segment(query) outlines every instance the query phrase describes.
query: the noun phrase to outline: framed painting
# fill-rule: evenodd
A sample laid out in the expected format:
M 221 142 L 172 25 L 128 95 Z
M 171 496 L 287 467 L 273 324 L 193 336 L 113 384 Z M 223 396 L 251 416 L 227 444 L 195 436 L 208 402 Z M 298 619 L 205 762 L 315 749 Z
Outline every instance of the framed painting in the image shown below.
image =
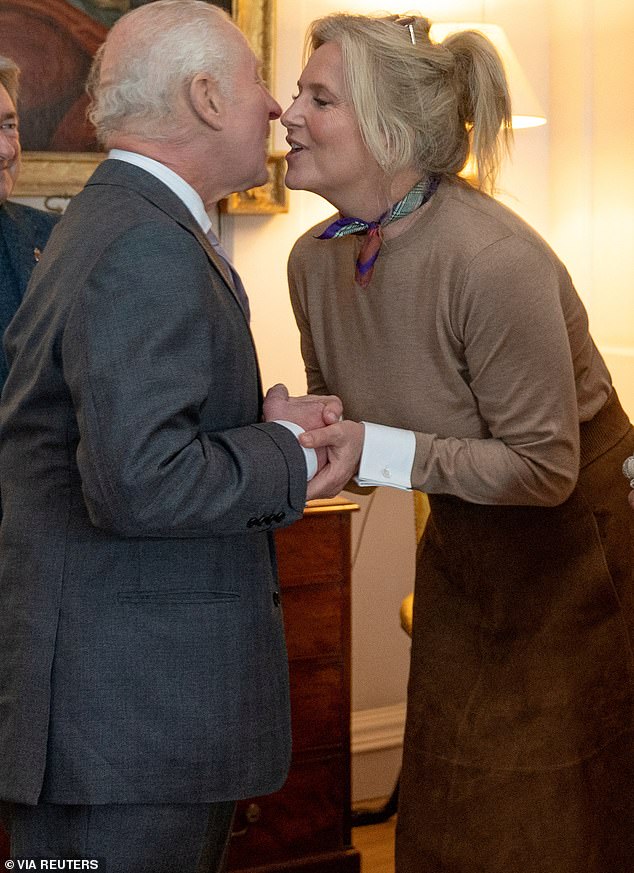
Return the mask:
M 80 190 L 105 155 L 99 151 L 92 128 L 86 119 L 87 97 L 84 84 L 94 54 L 105 38 L 109 27 L 125 12 L 152 0 L 5 0 L 0 0 L 0 53 L 11 56 L 21 68 L 20 125 L 23 150 L 23 167 L 14 192 L 17 196 L 69 197 Z M 274 0 L 207 0 L 229 12 L 262 60 L 264 80 L 270 88 L 272 82 L 274 45 Z M 220 205 L 224 211 L 236 214 L 262 214 L 287 211 L 283 156 L 269 154 L 269 182 L 260 188 L 233 195 Z

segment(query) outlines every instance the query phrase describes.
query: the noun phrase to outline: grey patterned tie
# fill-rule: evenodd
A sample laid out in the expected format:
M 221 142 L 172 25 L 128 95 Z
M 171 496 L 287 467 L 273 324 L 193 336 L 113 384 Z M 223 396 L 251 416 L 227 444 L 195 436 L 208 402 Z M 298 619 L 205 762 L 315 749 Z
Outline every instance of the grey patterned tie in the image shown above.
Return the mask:
M 232 277 L 235 294 L 243 309 L 248 323 L 250 320 L 250 308 L 247 294 L 240 277 L 231 262 L 227 253 L 222 246 L 218 238 L 211 227 L 206 235 L 210 243 L 218 255 L 226 265 Z

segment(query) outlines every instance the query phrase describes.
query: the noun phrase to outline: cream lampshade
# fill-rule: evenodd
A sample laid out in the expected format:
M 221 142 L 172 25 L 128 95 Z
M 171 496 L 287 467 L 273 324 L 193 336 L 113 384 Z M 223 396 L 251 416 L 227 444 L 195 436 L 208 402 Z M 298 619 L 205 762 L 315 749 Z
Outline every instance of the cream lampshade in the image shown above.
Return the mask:
M 533 89 L 530 84 L 503 29 L 498 25 L 483 23 L 457 23 L 434 23 L 429 33 L 433 42 L 441 42 L 450 34 L 464 30 L 475 30 L 482 33 L 492 41 L 500 56 L 505 68 L 510 91 L 513 112 L 512 125 L 514 129 L 539 126 L 546 123 L 546 116 Z

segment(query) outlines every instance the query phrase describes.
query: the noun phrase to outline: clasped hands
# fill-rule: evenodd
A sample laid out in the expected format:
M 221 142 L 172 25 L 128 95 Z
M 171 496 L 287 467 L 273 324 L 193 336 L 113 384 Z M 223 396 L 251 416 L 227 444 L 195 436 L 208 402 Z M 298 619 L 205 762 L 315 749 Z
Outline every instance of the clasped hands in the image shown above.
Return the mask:
M 334 497 L 358 471 L 364 440 L 364 427 L 363 423 L 340 419 L 344 410 L 341 400 L 333 395 L 308 395 L 300 397 L 290 397 L 287 388 L 280 383 L 268 390 L 264 403 L 264 421 L 284 420 L 294 422 L 306 431 L 298 438 L 303 447 L 316 449 L 318 467 L 317 472 L 307 486 L 307 499 Z

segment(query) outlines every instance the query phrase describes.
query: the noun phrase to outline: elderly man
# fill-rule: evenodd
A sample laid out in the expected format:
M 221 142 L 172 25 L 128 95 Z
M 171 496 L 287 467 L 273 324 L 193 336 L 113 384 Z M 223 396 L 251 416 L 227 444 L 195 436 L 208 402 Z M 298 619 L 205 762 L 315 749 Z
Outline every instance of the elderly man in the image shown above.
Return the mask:
M 10 58 L 0 56 L 0 337 L 3 335 L 23 296 L 33 269 L 58 217 L 26 206 L 7 202 L 12 192 L 19 172 L 21 153 L 17 109 L 19 69 Z M 6 378 L 7 368 L 4 354 L 0 352 L 0 391 Z
M 287 666 L 272 531 L 301 517 L 306 497 L 331 496 L 350 474 L 341 445 L 307 487 L 307 459 L 290 425 L 262 421 L 258 370 L 241 282 L 213 237 L 207 212 L 222 196 L 265 182 L 267 127 L 281 112 L 258 75 L 257 60 L 225 12 L 198 0 L 158 0 L 123 16 L 111 31 L 94 67 L 92 120 L 110 155 L 71 203 L 44 255 L 5 341 L 11 366 L 0 411 L 0 480 L 5 510 L 0 535 L 0 791 L 16 857 L 105 859 L 107 873 L 210 873 L 221 869 L 236 798 L 275 791 L 285 780 L 290 754 Z M 280 387 L 267 400 L 267 417 L 291 419 L 308 428 L 340 416 L 336 400 L 290 400 Z

